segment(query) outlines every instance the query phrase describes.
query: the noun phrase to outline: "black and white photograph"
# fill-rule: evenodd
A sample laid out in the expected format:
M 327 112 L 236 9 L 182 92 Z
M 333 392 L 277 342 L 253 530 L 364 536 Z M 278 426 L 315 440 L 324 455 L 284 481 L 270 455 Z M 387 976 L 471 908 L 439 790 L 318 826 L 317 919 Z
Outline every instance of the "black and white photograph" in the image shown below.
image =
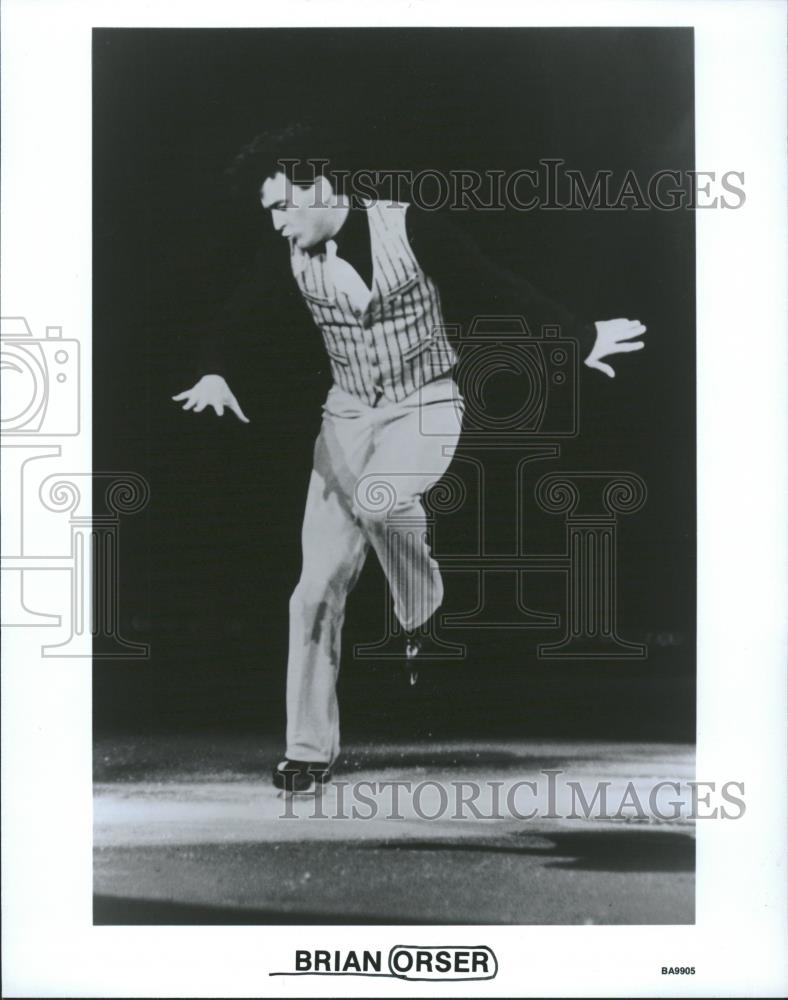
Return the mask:
M 93 39 L 94 325 L 113 332 L 93 345 L 94 466 L 135 469 L 149 485 L 147 506 L 119 526 L 118 628 L 94 666 L 96 917 L 98 922 L 693 923 L 694 845 L 687 781 L 694 778 L 695 644 L 694 205 L 692 32 L 680 29 L 98 30 Z M 729 177 L 718 195 L 741 203 L 741 178 Z
M 3 935 L 17 956 L 8 996 L 389 995 L 400 979 L 419 997 L 443 981 L 462 995 L 746 995 L 745 982 L 774 997 L 784 988 L 785 666 L 784 426 L 785 206 L 770 233 L 766 200 L 786 185 L 776 103 L 724 105 L 709 87 L 709 36 L 733 46 L 736 30 L 723 5 L 679 4 L 686 17 L 588 4 L 585 15 L 492 17 L 488 25 L 404 14 L 388 23 L 274 16 L 204 4 L 208 17 L 83 10 L 71 24 L 62 3 L 51 6 L 74 41 L 70 78 L 84 99 L 78 126 L 54 115 L 58 95 L 29 97 L 30 122 L 11 114 L 11 139 L 28 136 L 31 152 L 4 154 L 4 212 L 7 232 L 21 232 L 22 205 L 35 206 L 34 221 L 6 275 L 3 315 L 3 604 L 5 739 L 41 731 L 47 763 L 20 753 L 10 794 L 36 798 L 37 895 L 6 852 L 6 912 L 23 914 Z M 50 904 L 93 951 L 120 948 L 113 972 L 105 957 L 33 973 L 27 920 Z M 780 4 L 753 3 L 738 40 L 744 64 L 762 49 L 775 82 L 786 74 L 766 27 L 786 21 Z M 759 971 L 727 973 L 713 958 L 751 908 L 760 908 Z M 22 39 L 37 37 L 46 22 L 13 4 L 17 37 L 3 76 L 24 79 Z M 729 108 L 731 135 L 749 134 L 752 146 L 709 144 L 715 108 Z M 44 874 L 67 849 L 80 858 L 59 895 Z M 36 266 L 61 278 L 34 303 Z M 22 858 L 18 805 L 4 821 Z M 27 658 L 35 678 L 7 668 Z

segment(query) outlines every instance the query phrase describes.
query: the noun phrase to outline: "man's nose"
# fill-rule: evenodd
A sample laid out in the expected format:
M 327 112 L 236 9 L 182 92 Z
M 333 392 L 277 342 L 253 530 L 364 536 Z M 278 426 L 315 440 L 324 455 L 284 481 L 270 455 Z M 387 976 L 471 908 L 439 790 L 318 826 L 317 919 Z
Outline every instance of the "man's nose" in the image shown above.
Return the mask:
M 281 231 L 285 223 L 285 213 L 280 210 L 272 210 L 272 222 L 276 231 Z

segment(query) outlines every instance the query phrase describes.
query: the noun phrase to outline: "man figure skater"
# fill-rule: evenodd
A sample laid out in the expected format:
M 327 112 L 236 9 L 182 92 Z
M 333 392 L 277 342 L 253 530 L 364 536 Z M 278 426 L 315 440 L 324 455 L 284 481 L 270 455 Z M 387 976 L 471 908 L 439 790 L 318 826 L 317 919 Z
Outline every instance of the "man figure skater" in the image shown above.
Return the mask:
M 308 147 L 310 133 L 295 128 L 262 136 L 247 147 L 239 162 L 253 171 L 256 192 L 276 231 L 288 242 L 293 279 L 323 338 L 333 378 L 317 440 L 302 529 L 303 571 L 291 599 L 287 680 L 287 743 L 285 759 L 274 768 L 274 784 L 281 789 L 307 793 L 331 778 L 331 767 L 339 753 L 339 715 L 336 691 L 346 599 L 359 575 L 370 547 L 376 552 L 389 584 L 397 617 L 406 633 L 406 657 L 417 657 L 422 633 L 443 599 L 442 576 L 426 541 L 426 517 L 420 498 L 447 470 L 459 438 L 464 403 L 451 373 L 457 357 L 446 335 L 441 290 L 451 282 L 469 291 L 478 312 L 525 315 L 529 324 L 556 323 L 586 344 L 585 364 L 614 375 L 602 357 L 642 349 L 645 327 L 636 320 L 617 319 L 584 326 L 524 280 L 501 272 L 460 234 L 410 205 L 369 199 L 354 205 L 326 170 L 305 181 L 296 174 L 322 150 Z M 243 421 L 249 422 L 223 376 L 211 373 L 173 398 L 198 413 L 210 405 L 219 416 L 227 406 Z

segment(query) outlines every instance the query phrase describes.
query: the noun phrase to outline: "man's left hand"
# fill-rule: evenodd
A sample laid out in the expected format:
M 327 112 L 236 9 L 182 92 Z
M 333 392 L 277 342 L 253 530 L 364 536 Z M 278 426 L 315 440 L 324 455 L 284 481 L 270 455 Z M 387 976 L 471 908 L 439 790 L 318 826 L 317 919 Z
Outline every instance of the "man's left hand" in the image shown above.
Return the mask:
M 604 363 L 601 359 L 613 354 L 630 352 L 640 350 L 645 346 L 644 341 L 635 341 L 634 338 L 646 332 L 647 327 L 638 320 L 631 320 L 623 318 L 595 322 L 597 334 L 595 343 L 591 352 L 584 362 L 586 366 L 597 369 L 612 378 L 615 377 L 615 370 L 608 364 Z

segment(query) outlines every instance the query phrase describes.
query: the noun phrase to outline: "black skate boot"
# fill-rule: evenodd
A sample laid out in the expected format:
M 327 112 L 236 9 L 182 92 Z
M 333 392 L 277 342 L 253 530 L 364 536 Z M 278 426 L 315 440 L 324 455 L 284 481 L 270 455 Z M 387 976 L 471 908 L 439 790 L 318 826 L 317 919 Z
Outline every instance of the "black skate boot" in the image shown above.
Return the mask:
M 286 758 L 277 764 L 273 771 L 273 782 L 275 787 L 286 792 L 301 794 L 315 794 L 327 783 L 331 780 L 332 774 L 329 764 L 322 762 L 308 762 L 292 760 Z

